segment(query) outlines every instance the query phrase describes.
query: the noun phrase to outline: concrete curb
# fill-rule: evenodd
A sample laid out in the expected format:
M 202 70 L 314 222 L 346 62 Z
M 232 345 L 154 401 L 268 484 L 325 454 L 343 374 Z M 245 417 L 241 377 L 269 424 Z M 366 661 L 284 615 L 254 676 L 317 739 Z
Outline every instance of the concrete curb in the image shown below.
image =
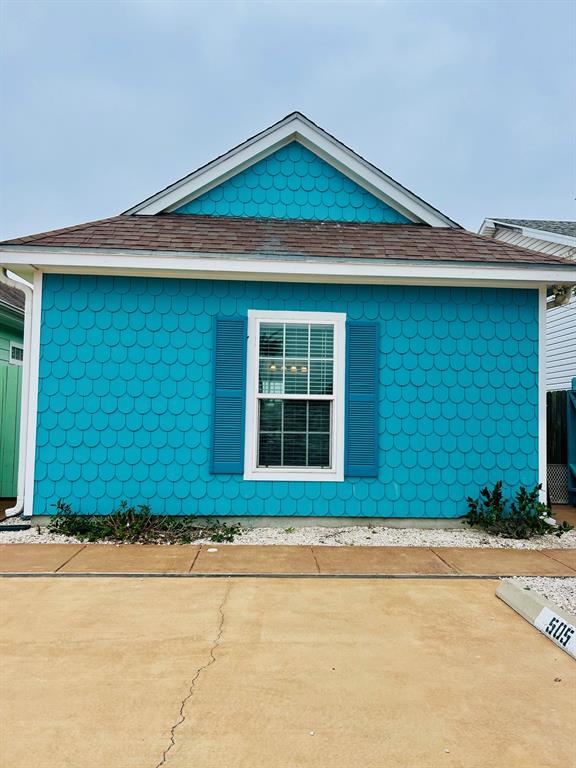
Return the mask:
M 502 600 L 555 644 L 576 660 L 576 617 L 569 612 L 556 606 L 553 602 L 532 590 L 508 581 L 502 581 L 496 591 L 496 596 Z

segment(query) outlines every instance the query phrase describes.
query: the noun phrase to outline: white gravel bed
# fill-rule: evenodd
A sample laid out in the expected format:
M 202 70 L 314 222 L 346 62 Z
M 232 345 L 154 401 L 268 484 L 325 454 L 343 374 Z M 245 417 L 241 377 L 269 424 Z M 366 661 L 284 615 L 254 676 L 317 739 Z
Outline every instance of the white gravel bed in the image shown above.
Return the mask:
M 408 546 L 514 548 L 519 549 L 560 548 L 576 548 L 576 532 L 571 532 L 559 538 L 554 536 L 545 536 L 526 541 L 499 538 L 479 531 L 464 528 L 457 529 L 392 528 L 377 526 L 355 526 L 338 528 L 315 527 L 297 528 L 254 528 L 246 531 L 236 542 L 242 544 L 286 544 L 360 546 Z
M 381 526 L 355 526 L 336 528 L 314 527 L 282 528 L 267 527 L 246 529 L 241 536 L 236 537 L 234 544 L 281 545 L 380 546 L 482 547 L 489 548 L 533 549 L 548 548 L 576 548 L 576 531 L 569 532 L 561 537 L 545 536 L 526 541 L 501 538 L 471 529 L 432 529 L 410 528 L 389 528 Z M 32 527 L 26 531 L 2 531 L 0 526 L 0 543 L 79 543 L 75 538 L 49 533 L 46 528 Z M 212 543 L 208 540 L 200 540 L 199 543 Z
M 1 530 L 5 526 L 0 526 L 0 544 L 16 544 L 20 543 L 49 544 L 54 544 L 83 543 L 75 538 L 62 535 L 49 533 L 46 528 L 42 527 L 39 532 L 36 526 L 32 526 L 29 530 L 19 531 L 15 531 Z
M 548 598 L 558 606 L 576 615 L 576 577 L 516 577 L 503 580 L 510 581 L 530 589 Z

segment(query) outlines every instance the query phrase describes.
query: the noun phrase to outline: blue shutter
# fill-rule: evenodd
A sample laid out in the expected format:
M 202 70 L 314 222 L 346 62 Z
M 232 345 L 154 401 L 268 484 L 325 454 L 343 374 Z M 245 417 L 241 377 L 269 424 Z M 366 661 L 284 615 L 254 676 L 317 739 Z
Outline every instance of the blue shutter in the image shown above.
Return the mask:
M 346 365 L 345 475 L 352 476 L 377 477 L 378 473 L 378 392 L 379 370 L 378 360 L 379 344 L 379 324 L 363 322 L 347 322 Z
M 242 474 L 244 467 L 245 383 L 246 369 L 247 324 L 245 318 L 230 319 L 216 317 L 215 321 L 214 338 L 214 357 L 212 439 L 211 464 L 211 473 Z

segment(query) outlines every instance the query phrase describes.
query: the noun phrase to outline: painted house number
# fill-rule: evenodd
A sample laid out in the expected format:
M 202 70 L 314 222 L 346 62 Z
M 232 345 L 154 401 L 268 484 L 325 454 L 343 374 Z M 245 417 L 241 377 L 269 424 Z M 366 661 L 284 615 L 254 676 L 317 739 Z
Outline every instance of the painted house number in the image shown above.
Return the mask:
M 536 618 L 534 622 L 535 626 L 542 632 L 548 636 L 558 645 L 563 648 L 571 655 L 576 658 L 576 627 L 549 609 L 545 607 Z

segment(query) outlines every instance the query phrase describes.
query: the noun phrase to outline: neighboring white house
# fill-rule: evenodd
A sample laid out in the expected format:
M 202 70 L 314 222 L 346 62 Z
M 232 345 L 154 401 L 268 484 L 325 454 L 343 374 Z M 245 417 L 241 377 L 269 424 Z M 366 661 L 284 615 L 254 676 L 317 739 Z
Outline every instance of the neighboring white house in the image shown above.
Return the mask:
M 478 233 L 510 244 L 552 255 L 576 259 L 576 221 L 559 221 L 489 218 L 484 221 Z M 546 387 L 548 391 L 570 390 L 572 378 L 576 377 L 576 297 L 572 294 L 570 301 L 562 306 L 552 306 L 553 302 L 550 296 L 546 322 Z
M 549 295 L 546 317 L 546 388 L 548 392 L 547 401 L 547 450 L 548 460 L 547 469 L 549 500 L 554 503 L 566 503 L 570 501 L 569 490 L 573 495 L 576 482 L 574 458 L 576 454 L 576 433 L 568 426 L 567 407 L 568 395 L 566 391 L 572 389 L 572 380 L 576 378 L 576 296 L 573 291 L 568 293 L 569 299 L 563 302 L 562 295 Z M 576 260 L 576 222 L 498 218 L 485 219 L 478 233 L 510 244 L 552 255 Z

